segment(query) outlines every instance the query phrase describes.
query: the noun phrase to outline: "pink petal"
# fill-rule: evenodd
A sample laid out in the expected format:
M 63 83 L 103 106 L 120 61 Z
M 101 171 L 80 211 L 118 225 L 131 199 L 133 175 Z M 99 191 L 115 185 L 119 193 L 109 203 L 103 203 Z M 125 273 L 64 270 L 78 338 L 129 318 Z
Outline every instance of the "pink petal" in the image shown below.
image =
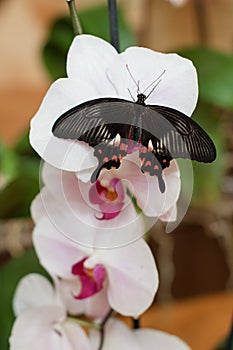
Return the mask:
M 96 294 L 99 290 L 97 285 L 96 282 L 92 279 L 86 276 L 80 276 L 80 279 L 82 287 L 80 293 L 74 297 L 79 300 L 85 299 L 92 296 L 92 295 Z
M 41 197 L 45 207 L 46 213 L 53 226 L 52 231 L 57 231 L 57 236 L 66 236 L 71 240 L 79 244 L 93 247 L 112 247 L 126 244 L 140 237 L 144 234 L 143 218 L 137 215 L 133 205 L 130 201 L 126 204 L 121 213 L 111 220 L 99 220 L 95 217 L 97 212 L 96 208 L 92 211 L 88 205 L 79 196 L 79 200 L 70 201 L 66 200 L 58 201 L 52 197 L 46 188 L 41 191 Z M 100 217 L 103 215 L 100 211 Z
M 95 294 L 102 289 L 104 280 L 105 278 L 105 270 L 103 266 L 95 266 L 92 272 L 94 274 L 90 276 L 84 266 L 84 264 L 87 259 L 88 258 L 85 258 L 80 261 L 74 265 L 72 267 L 72 274 L 78 276 L 81 282 L 81 291 L 74 297 L 77 299 L 84 299 L 89 297 Z
M 149 307 L 153 300 L 158 287 L 158 274 L 153 256 L 148 246 L 143 239 L 141 239 L 127 246 L 116 249 L 103 251 L 104 252 L 99 251 L 84 263 L 90 267 L 94 264 L 100 264 L 105 267 L 107 274 L 107 292 L 109 303 L 113 309 L 122 314 L 136 317 L 145 311 Z
M 107 298 L 106 293 L 106 288 L 101 289 L 98 293 L 95 294 L 91 297 L 81 300 L 75 299 L 74 296 L 79 294 L 81 289 L 80 288 L 80 282 L 78 279 L 72 280 L 64 280 L 64 279 L 60 281 L 60 290 L 62 294 L 63 299 L 67 309 L 67 312 L 71 315 L 85 315 L 94 319 L 100 319 L 104 317 L 108 312 L 110 308 Z
M 35 248 L 41 263 L 45 268 L 59 276 L 63 278 L 73 278 L 71 271 L 71 267 L 79 260 L 86 256 L 89 250 L 81 247 L 69 240 L 65 237 L 53 226 L 48 218 L 44 216 L 43 220 L 40 220 L 35 227 L 33 233 L 33 240 Z

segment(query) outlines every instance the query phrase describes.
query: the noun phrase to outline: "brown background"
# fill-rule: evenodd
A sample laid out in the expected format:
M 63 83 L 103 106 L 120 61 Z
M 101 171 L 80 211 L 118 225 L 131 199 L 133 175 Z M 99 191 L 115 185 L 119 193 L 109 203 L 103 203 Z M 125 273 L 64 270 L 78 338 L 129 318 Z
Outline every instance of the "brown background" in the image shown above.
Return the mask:
M 58 0 L 0 0 L 0 137 L 9 144 L 13 144 L 23 131 L 28 129 L 30 119 L 38 108 L 45 92 L 49 86 L 50 80 L 42 64 L 40 53 L 41 48 L 47 36 L 49 26 L 57 16 L 68 13 L 66 1 Z M 232 194 L 222 198 L 218 208 L 213 212 L 201 212 L 190 209 L 184 221 L 172 235 L 164 235 L 163 228 L 159 225 L 153 230 L 153 239 L 151 243 L 160 271 L 161 284 L 157 298 L 158 302 L 167 301 L 174 299 L 185 299 L 191 296 L 213 294 L 233 287 L 233 228 L 232 224 L 233 208 Z M 121 0 L 121 5 L 130 24 L 137 34 L 139 44 L 160 51 L 171 52 L 177 49 L 198 44 L 206 45 L 219 50 L 233 53 L 233 0 L 188 0 L 184 7 L 176 8 L 164 0 Z M 163 327 L 164 315 L 160 309 L 157 321 L 150 315 L 146 325 L 155 326 L 161 325 L 162 329 L 173 331 L 193 344 L 193 349 L 200 350 L 209 350 L 217 339 L 213 339 L 202 346 L 197 341 L 198 333 L 206 323 L 222 312 L 219 323 L 214 324 L 212 331 L 218 335 L 218 339 L 223 335 L 227 328 L 226 324 L 230 318 L 229 313 L 225 319 L 223 313 L 229 312 L 232 301 L 228 294 L 222 294 L 215 299 L 198 299 L 189 309 L 189 301 L 174 309 L 169 326 Z M 200 311 L 195 320 L 200 326 L 196 329 L 193 323 L 187 331 L 187 315 L 196 310 Z M 88 7 L 104 1 L 82 0 L 77 0 L 78 8 Z M 207 311 L 210 315 L 208 321 L 205 317 Z M 172 318 L 178 312 L 178 320 Z M 210 305 L 208 310 L 204 309 L 205 305 Z M 216 312 L 210 313 L 216 307 Z M 174 322 L 179 322 L 171 328 Z M 205 312 L 201 314 L 202 308 Z

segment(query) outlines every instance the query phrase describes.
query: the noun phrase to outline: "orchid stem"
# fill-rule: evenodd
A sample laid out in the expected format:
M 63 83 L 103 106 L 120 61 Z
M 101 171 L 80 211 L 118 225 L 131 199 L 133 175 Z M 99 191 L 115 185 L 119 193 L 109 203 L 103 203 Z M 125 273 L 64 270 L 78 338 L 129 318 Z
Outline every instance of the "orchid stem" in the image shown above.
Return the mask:
M 66 0 L 68 4 L 71 18 L 72 22 L 73 29 L 75 37 L 76 36 L 82 34 L 82 28 L 78 17 L 76 8 L 74 0 Z
M 134 318 L 132 319 L 133 323 L 133 329 L 139 329 L 140 327 L 140 319 L 139 318 L 137 319 Z
M 104 340 L 104 327 L 108 320 L 111 316 L 113 312 L 113 308 L 112 310 L 111 308 L 103 320 L 100 325 L 100 344 L 98 350 L 101 350 L 103 346 Z
M 203 0 L 195 0 L 195 8 L 197 23 L 197 27 L 198 31 L 199 39 L 200 44 L 206 46 L 207 44 L 207 34 L 206 21 L 205 10 L 205 6 L 203 2 Z
M 101 325 L 94 323 L 89 322 L 84 320 L 78 319 L 71 317 L 66 318 L 71 322 L 75 323 L 81 326 L 97 330 L 101 330 Z
M 117 7 L 116 0 L 108 0 L 109 21 L 110 25 L 110 37 L 112 45 L 113 45 L 118 52 L 120 51 L 119 46 L 119 35 L 118 24 Z

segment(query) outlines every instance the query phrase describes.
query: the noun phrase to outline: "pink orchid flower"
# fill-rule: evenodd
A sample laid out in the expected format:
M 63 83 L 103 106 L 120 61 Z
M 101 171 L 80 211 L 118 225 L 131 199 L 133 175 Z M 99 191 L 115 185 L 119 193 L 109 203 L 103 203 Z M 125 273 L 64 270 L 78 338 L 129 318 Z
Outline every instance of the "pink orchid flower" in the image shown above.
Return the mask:
M 149 307 L 153 300 L 158 287 L 158 275 L 157 270 L 153 256 L 148 246 L 145 241 L 141 239 L 127 246 L 113 249 L 93 249 L 78 245 L 62 235 L 52 223 L 46 215 L 42 215 L 38 220 L 34 229 L 33 236 L 34 245 L 42 265 L 53 274 L 71 283 L 75 281 L 79 281 L 79 287 L 75 289 L 70 289 L 73 298 L 80 299 L 92 298 L 102 292 L 102 301 L 103 305 L 108 305 L 115 310 L 124 315 L 137 316 L 141 314 Z M 82 231 L 82 226 L 76 229 Z M 35 200 L 38 201 L 39 197 Z
M 117 170 L 103 171 L 96 183 L 84 182 L 79 179 L 74 172 L 69 172 L 60 170 L 53 167 L 46 162 L 42 169 L 42 180 L 45 185 L 40 194 L 44 208 L 37 208 L 34 210 L 36 203 L 40 203 L 39 199 L 32 205 L 32 215 L 36 222 L 40 212 L 45 210 L 50 219 L 53 223 L 64 235 L 77 242 L 89 246 L 102 247 L 115 247 L 123 245 L 136 240 L 144 235 L 145 231 L 149 229 L 158 218 L 162 220 L 171 221 L 176 219 L 176 203 L 178 199 L 180 191 L 180 177 L 179 170 L 174 160 L 169 168 L 164 171 L 164 178 L 166 185 L 166 189 L 165 193 L 161 193 L 158 187 L 158 181 L 157 177 L 146 176 L 141 173 L 140 166 L 136 155 L 132 154 L 124 160 L 123 159 L 121 168 Z M 138 206 L 139 210 L 135 209 L 132 199 L 134 197 Z M 77 231 L 77 227 L 83 228 Z M 145 215 L 152 219 L 145 218 Z

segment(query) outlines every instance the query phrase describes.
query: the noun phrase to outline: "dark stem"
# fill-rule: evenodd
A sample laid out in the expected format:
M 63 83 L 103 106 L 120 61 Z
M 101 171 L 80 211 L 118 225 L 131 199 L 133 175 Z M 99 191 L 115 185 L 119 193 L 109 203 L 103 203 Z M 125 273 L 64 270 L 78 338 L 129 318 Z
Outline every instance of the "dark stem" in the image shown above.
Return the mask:
M 206 46 L 207 44 L 207 32 L 205 8 L 204 0 L 194 0 L 195 11 L 196 13 L 197 27 L 198 31 L 199 41 L 201 45 Z
M 133 318 L 132 320 L 133 324 L 133 329 L 139 329 L 140 327 L 140 319 L 139 318 L 137 319 Z
M 226 346 L 226 350 L 232 350 L 233 344 L 233 320 L 232 323 L 229 336 L 228 335 Z
M 113 45 L 118 52 L 120 51 L 119 46 L 119 33 L 118 26 L 117 9 L 116 0 L 108 0 L 108 9 L 109 15 L 110 33 L 110 37 L 112 45 Z
M 72 24 L 75 37 L 76 36 L 80 34 L 82 34 L 82 28 L 80 23 L 79 20 L 77 13 L 75 4 L 74 0 L 66 0 L 68 4 L 71 18 L 72 22 Z
M 101 329 L 100 330 L 100 342 L 98 350 L 101 350 L 103 346 L 104 340 L 104 329 L 105 325 L 110 317 L 111 317 L 112 313 L 113 313 L 113 309 L 110 309 L 109 311 L 103 320 L 100 325 Z

